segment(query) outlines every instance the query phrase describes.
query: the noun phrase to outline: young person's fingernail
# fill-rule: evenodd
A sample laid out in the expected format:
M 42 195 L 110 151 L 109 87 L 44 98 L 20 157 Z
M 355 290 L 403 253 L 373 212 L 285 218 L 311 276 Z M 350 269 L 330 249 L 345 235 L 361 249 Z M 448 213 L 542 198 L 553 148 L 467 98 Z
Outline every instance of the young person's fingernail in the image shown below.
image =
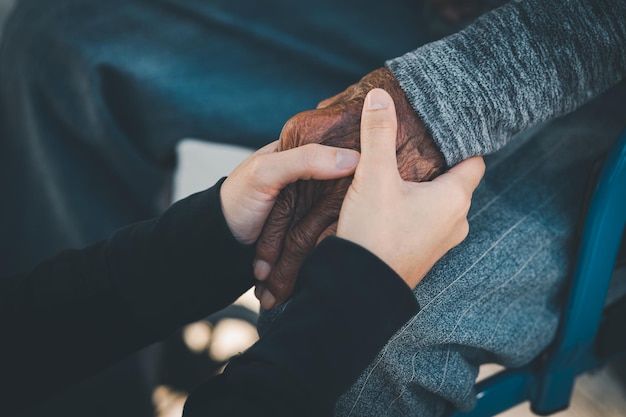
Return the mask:
M 386 108 L 389 103 L 389 97 L 383 90 L 379 89 L 373 89 L 367 94 L 365 102 L 365 108 L 368 110 L 372 110 Z
M 261 281 L 265 280 L 268 276 L 271 270 L 271 266 L 266 262 L 262 260 L 258 259 L 255 259 L 253 263 L 253 271 L 254 275 L 257 280 Z
M 336 156 L 336 167 L 340 169 L 346 169 L 353 168 L 357 165 L 359 160 L 359 156 L 360 156 L 358 152 L 346 149 L 338 149 Z

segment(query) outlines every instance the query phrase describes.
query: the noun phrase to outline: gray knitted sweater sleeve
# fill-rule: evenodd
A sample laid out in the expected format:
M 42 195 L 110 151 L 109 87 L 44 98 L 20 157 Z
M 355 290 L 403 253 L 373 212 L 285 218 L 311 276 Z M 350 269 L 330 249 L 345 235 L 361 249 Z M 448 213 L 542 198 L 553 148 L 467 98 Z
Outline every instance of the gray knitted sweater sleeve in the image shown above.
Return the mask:
M 522 0 L 509 3 L 484 15 L 461 32 L 424 46 L 386 63 L 401 85 L 413 107 L 422 119 L 451 166 L 470 156 L 491 153 L 504 146 L 514 134 L 554 117 L 569 113 L 626 76 L 626 0 Z

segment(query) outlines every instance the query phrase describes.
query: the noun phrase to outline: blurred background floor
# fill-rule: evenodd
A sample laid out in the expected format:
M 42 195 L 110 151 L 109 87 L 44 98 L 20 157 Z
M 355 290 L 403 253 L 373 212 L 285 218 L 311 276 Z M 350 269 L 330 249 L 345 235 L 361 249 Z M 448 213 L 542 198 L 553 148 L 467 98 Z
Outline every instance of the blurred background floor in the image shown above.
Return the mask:
M 176 174 L 174 200 L 180 199 L 194 192 L 204 189 L 232 170 L 250 151 L 245 149 L 220 145 L 209 144 L 193 140 L 184 140 L 179 147 L 180 164 Z M 622 360 L 596 372 L 582 376 L 577 382 L 570 409 L 554 415 L 561 417 L 626 417 L 626 360 Z M 249 323 L 235 323 L 225 319 L 221 321 L 196 323 L 186 327 L 181 333 L 181 339 L 185 348 L 196 355 L 212 356 L 214 360 L 221 361 L 230 355 L 244 349 L 256 340 L 256 333 Z M 160 417 L 180 416 L 185 397 L 185 393 L 168 386 L 160 386 L 155 390 L 153 398 Z M 246 311 L 254 313 L 258 310 L 258 303 L 251 293 L 247 293 L 238 303 L 244 316 Z M 527 404 L 523 404 L 499 416 L 504 417 L 529 417 L 533 415 L 529 410 Z M 15 0 L 0 0 L 0 37 L 2 26 Z M 494 364 L 481 368 L 481 376 L 497 372 L 500 368 Z

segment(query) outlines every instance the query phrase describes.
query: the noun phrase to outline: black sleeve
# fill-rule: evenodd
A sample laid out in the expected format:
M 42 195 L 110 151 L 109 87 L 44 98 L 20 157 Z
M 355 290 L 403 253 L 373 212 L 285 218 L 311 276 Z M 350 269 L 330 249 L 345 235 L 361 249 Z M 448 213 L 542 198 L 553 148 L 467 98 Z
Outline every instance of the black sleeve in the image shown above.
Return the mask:
M 266 335 L 245 353 L 232 360 L 223 374 L 210 380 L 192 393 L 185 406 L 184 417 L 217 416 L 330 416 L 335 402 L 374 358 L 390 337 L 411 317 L 419 310 L 417 302 L 409 288 L 394 271 L 378 258 L 363 248 L 346 240 L 330 237 L 321 243 L 302 267 L 299 277 L 301 290 L 292 300 L 282 315 L 274 322 Z
M 0 397 L 3 410 L 10 412 L 49 397 L 135 351 L 165 337 L 182 325 L 206 316 L 228 305 L 253 284 L 252 266 L 253 248 L 240 245 L 232 236 L 223 217 L 219 195 L 222 180 L 212 188 L 176 203 L 160 217 L 121 229 L 113 237 L 83 250 L 65 251 L 28 272 L 4 278 L 0 282 Z

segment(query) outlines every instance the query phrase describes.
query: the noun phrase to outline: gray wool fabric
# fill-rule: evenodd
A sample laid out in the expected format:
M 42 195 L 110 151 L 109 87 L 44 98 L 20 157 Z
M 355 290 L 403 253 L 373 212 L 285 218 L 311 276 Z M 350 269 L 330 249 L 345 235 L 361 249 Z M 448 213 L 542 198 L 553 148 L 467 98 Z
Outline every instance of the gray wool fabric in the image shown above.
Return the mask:
M 428 44 L 386 63 L 398 80 L 414 108 L 423 120 L 451 166 L 470 156 L 490 154 L 504 146 L 513 135 L 547 120 L 569 113 L 624 78 L 626 74 L 626 2 L 618 0 L 529 0 L 512 2 L 486 14 L 464 30 L 439 41 Z

